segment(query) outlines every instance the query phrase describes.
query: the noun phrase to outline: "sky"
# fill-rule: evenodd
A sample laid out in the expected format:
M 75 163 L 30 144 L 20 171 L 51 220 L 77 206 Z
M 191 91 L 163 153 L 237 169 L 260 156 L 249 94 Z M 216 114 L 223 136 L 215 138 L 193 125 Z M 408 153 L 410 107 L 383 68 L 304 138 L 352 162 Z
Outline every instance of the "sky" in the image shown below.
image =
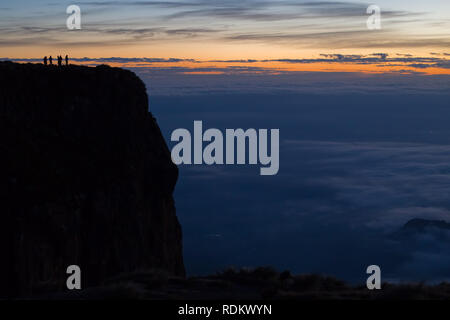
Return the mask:
M 181 59 L 183 61 L 165 61 L 173 65 L 192 68 L 196 66 L 215 67 L 220 64 L 249 66 L 249 59 L 254 66 L 276 70 L 307 71 L 342 71 L 371 72 L 408 71 L 425 72 L 430 74 L 449 73 L 450 37 L 450 2 L 445 0 L 416 1 L 392 0 L 364 1 L 272 0 L 231 0 L 225 1 L 205 0 L 149 1 L 117 0 L 78 1 L 18 0 L 0 5 L 1 58 L 40 58 L 44 56 L 64 52 L 75 58 L 108 58 L 112 57 L 137 58 Z M 67 30 L 66 25 L 66 7 L 71 4 L 77 4 L 81 9 L 81 30 Z M 366 25 L 367 16 L 366 9 L 371 3 L 381 7 L 381 30 L 369 30 Z

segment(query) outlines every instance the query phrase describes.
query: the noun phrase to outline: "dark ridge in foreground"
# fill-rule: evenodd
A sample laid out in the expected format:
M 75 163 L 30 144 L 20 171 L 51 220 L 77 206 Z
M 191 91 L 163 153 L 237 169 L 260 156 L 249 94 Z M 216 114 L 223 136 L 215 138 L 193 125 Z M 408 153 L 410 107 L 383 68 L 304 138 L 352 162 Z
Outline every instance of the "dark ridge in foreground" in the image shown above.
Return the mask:
M 381 290 L 368 290 L 365 285 L 353 286 L 332 277 L 317 275 L 292 275 L 288 270 L 280 273 L 269 267 L 261 267 L 254 269 L 229 269 L 215 275 L 201 277 L 183 278 L 172 277 L 166 273 L 155 271 L 142 271 L 129 274 L 124 274 L 109 280 L 104 286 L 74 292 L 46 295 L 37 297 L 47 299 L 102 299 L 183 300 L 308 300 L 450 300 L 450 283 L 443 283 L 435 285 L 415 284 L 395 284 L 383 283 Z
M 184 276 L 181 241 L 181 229 L 176 216 L 172 194 L 177 180 L 178 172 L 156 122 L 148 110 L 148 100 L 145 85 L 134 73 L 122 69 L 100 66 L 95 68 L 76 66 L 61 67 L 0 62 L 0 151 L 3 159 L 0 174 L 0 193 L 2 209 L 0 213 L 0 297 L 20 297 L 34 295 L 50 290 L 63 290 L 66 285 L 66 268 L 70 265 L 80 265 L 82 272 L 82 284 L 84 288 L 101 285 L 107 279 L 122 273 L 148 268 L 160 269 L 172 275 Z

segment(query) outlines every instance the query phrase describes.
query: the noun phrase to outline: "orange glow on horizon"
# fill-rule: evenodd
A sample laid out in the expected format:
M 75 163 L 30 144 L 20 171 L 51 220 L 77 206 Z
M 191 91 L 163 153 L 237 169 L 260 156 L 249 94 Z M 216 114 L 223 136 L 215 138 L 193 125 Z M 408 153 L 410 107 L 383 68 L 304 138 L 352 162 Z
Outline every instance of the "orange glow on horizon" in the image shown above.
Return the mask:
M 405 63 L 391 62 L 388 61 L 383 64 L 378 63 L 370 64 L 366 64 L 351 62 L 337 62 L 333 61 L 327 62 L 296 63 L 280 61 L 254 62 L 225 62 L 203 61 L 156 62 L 106 62 L 106 63 L 93 59 L 83 62 L 71 61 L 72 64 L 81 65 L 92 65 L 107 64 L 113 67 L 136 68 L 165 68 L 176 67 L 185 69 L 179 73 L 197 75 L 232 74 L 264 74 L 277 75 L 289 72 L 346 72 L 370 74 L 376 74 L 401 73 L 408 74 L 416 72 L 427 75 L 450 75 L 450 69 L 431 66 L 426 68 L 420 68 L 409 66 Z M 231 67 L 236 67 L 239 69 L 226 69 Z M 244 70 L 247 66 L 250 70 Z

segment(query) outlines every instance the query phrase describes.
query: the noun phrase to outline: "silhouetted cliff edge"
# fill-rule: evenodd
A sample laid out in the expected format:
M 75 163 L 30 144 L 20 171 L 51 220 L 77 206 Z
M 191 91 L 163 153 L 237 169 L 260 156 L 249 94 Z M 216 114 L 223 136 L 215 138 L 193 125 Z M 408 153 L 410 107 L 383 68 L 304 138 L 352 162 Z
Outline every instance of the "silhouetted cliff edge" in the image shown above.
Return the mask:
M 39 293 L 44 287 L 65 290 L 66 267 L 73 264 L 81 266 L 83 287 L 98 285 L 110 277 L 135 270 L 161 269 L 178 276 L 184 275 L 180 226 L 176 216 L 172 195 L 178 174 L 177 168 L 171 161 L 169 151 L 158 126 L 148 110 L 148 99 L 144 83 L 133 73 L 122 69 L 103 66 L 93 68 L 76 66 L 62 67 L 0 62 L 0 147 L 2 160 L 0 196 L 0 297 L 26 296 Z

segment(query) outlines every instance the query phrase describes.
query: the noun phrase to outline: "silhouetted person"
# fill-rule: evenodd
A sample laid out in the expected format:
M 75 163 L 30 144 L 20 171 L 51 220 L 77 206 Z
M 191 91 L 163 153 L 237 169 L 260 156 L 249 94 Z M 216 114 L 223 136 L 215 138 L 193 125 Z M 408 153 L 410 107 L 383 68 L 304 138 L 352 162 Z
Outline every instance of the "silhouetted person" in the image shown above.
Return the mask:
M 52 65 L 53 64 L 53 60 L 51 55 L 49 58 L 49 64 Z
M 47 56 L 44 56 L 43 63 L 44 61 L 44 65 L 47 65 Z
M 69 59 L 67 54 L 65 57 L 65 62 L 67 67 L 68 65 Z
M 62 56 L 58 56 L 58 67 L 61 67 L 62 63 Z

